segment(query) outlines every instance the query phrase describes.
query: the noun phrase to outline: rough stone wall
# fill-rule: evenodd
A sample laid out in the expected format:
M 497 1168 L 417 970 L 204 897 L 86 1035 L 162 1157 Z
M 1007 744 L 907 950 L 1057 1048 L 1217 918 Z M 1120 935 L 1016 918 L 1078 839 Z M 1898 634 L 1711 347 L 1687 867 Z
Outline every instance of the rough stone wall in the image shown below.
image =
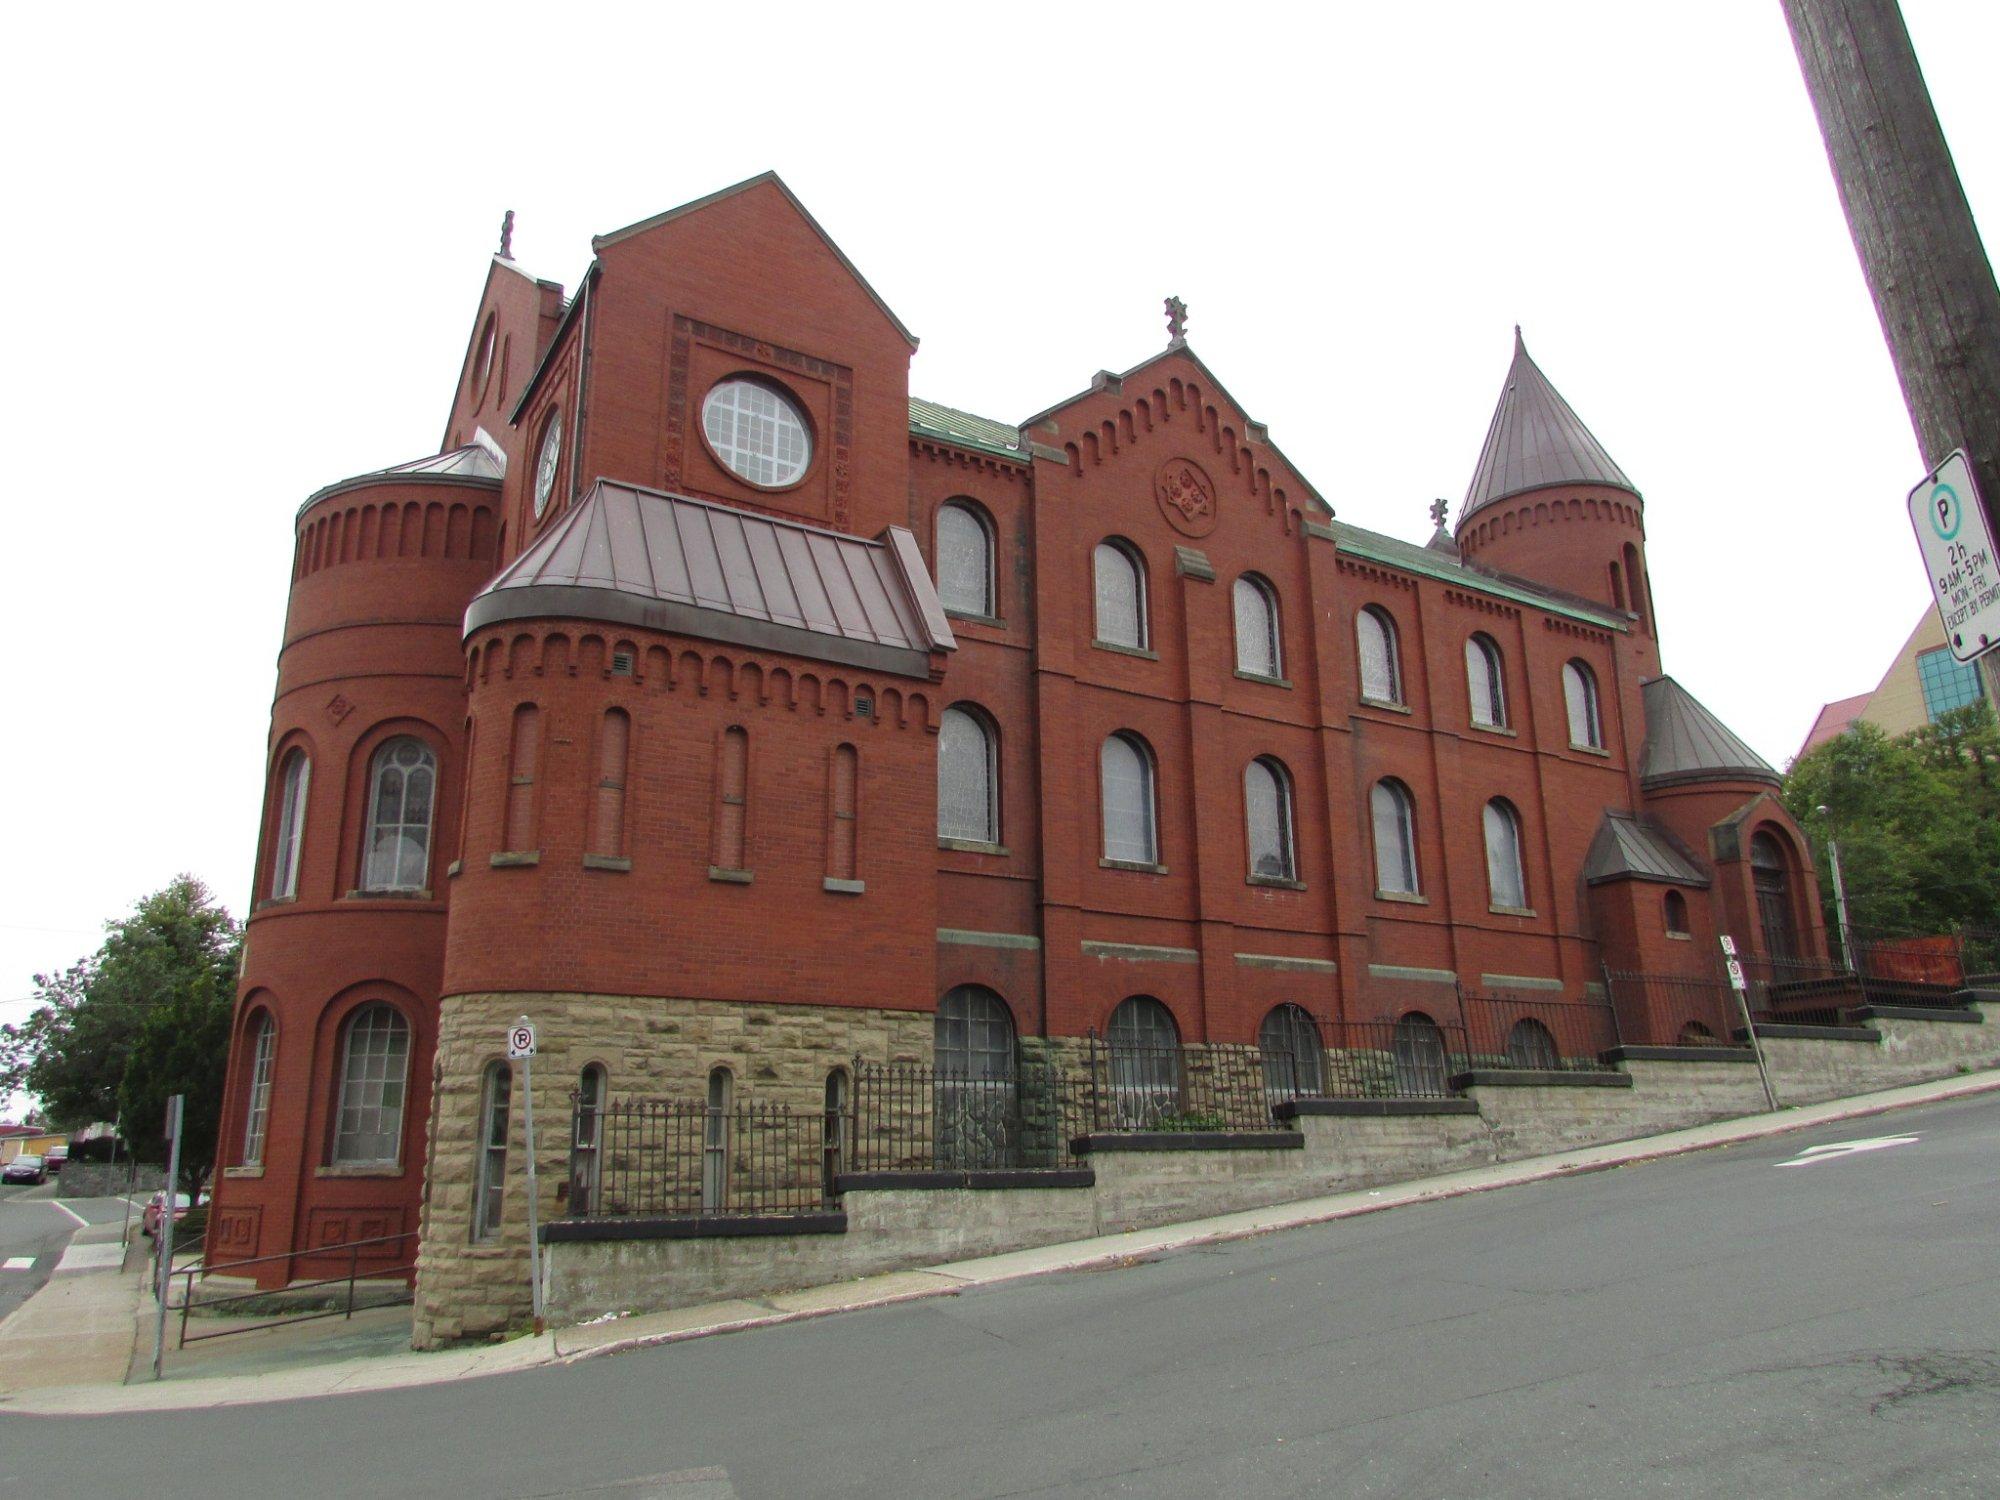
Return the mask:
M 523 1013 L 536 1022 L 539 1050 L 533 1068 L 540 1221 L 563 1216 L 568 1189 L 573 1092 L 586 1065 L 604 1066 L 608 1095 L 703 1100 L 711 1068 L 731 1069 L 735 1103 L 782 1104 L 811 1121 L 821 1116 L 827 1074 L 861 1056 L 871 1060 L 929 1060 L 934 1022 L 931 1014 L 848 1007 L 762 1006 L 667 998 L 539 993 L 449 995 L 441 1004 L 427 1190 L 418 1271 L 414 1343 L 419 1348 L 489 1336 L 523 1324 L 531 1317 L 526 1203 L 520 1153 L 525 1149 L 525 1124 L 518 1063 L 510 1093 L 508 1179 L 499 1235 L 484 1244 L 471 1241 L 483 1080 L 489 1063 L 504 1059 L 506 1030 Z
M 1762 1046 L 1781 1105 L 1803 1105 L 2000 1065 L 2000 1003 L 1983 1002 L 1974 1007 L 1983 1018 L 1979 1025 L 1879 1017 L 1865 1023 L 1881 1038 L 1877 1043 L 1786 1037 L 1763 1037 Z
M 1497 1161 L 1513 1160 L 1631 1138 L 1649 1133 L 1647 1100 L 1634 1088 L 1507 1085 L 1478 1085 L 1468 1088 L 1491 1132 Z
M 1649 1134 L 1685 1128 L 1717 1120 L 1741 1117 L 1765 1111 L 1768 1106 L 1755 1062 L 1698 1062 L 1627 1059 L 1620 1067 L 1634 1078 L 1633 1101 L 1642 1134 Z

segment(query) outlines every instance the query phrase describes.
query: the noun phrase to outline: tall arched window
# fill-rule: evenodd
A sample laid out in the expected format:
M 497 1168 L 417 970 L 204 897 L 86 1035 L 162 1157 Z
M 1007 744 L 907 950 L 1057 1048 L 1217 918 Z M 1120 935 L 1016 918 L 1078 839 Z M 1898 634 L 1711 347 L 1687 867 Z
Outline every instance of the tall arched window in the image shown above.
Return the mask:
M 540 708 L 533 704 L 517 705 L 513 716 L 509 757 L 509 776 L 503 845 L 507 851 L 524 851 L 536 848 L 536 788 L 540 743 Z
M 1761 831 L 1753 836 L 1750 851 L 1754 892 L 1760 926 L 1767 957 L 1789 959 L 1796 955 L 1797 945 L 1789 887 L 1789 866 L 1783 849 L 1772 833 Z
M 436 787 L 435 755 L 424 742 L 408 735 L 388 740 L 373 756 L 363 888 L 372 891 L 414 891 L 426 888 L 429 852 Z
M 602 1120 L 607 1101 L 607 1074 L 603 1065 L 591 1064 L 582 1069 L 576 1093 L 571 1154 L 570 1212 L 584 1216 L 596 1210 L 601 1180 Z
M 1493 640 L 1482 633 L 1471 636 L 1466 643 L 1465 657 L 1472 724 L 1483 727 L 1506 727 L 1507 720 L 1503 665 L 1500 650 Z
M 1404 1015 L 1397 1024 L 1392 1040 L 1392 1067 L 1395 1092 L 1401 1097 L 1440 1098 L 1449 1095 L 1448 1056 L 1442 1032 L 1434 1020 L 1425 1013 L 1413 1011 Z
M 1269 582 L 1255 575 L 1245 574 L 1237 579 L 1233 587 L 1233 603 L 1237 670 L 1254 675 L 1276 678 L 1282 676 L 1282 660 L 1277 595 Z
M 1095 639 L 1101 643 L 1142 651 L 1147 645 L 1147 622 L 1144 568 L 1135 550 L 1125 541 L 1113 539 L 1098 543 L 1093 558 L 1095 609 Z
M 1691 932 L 1686 899 L 1680 891 L 1668 890 L 1664 896 L 1664 928 L 1670 935 L 1685 936 Z
M 334 1165 L 393 1165 L 399 1162 L 410 1043 L 409 1025 L 395 1008 L 380 1001 L 360 1007 L 347 1022 L 342 1048 L 336 1127 L 332 1158 Z
M 1270 757 L 1259 757 L 1245 767 L 1244 782 L 1249 874 L 1253 877 L 1290 881 L 1297 878 L 1293 828 L 1293 800 L 1290 779 L 1282 765 Z
M 310 775 L 310 762 L 303 750 L 294 749 L 284 758 L 269 894 L 274 900 L 295 896 Z
M 1399 705 L 1404 701 L 1396 626 L 1387 611 L 1372 605 L 1361 610 L 1356 616 L 1356 625 L 1362 697 L 1380 702 Z
M 721 1212 L 726 1206 L 727 1197 L 733 1092 L 733 1076 L 727 1067 L 717 1066 L 709 1073 L 704 1119 L 701 1209 L 705 1213 Z
M 624 857 L 625 851 L 625 803 L 631 720 L 625 710 L 614 708 L 606 711 L 601 722 L 599 737 L 597 775 L 591 818 L 589 852 L 610 858 Z
M 747 732 L 740 727 L 731 727 L 725 731 L 720 749 L 715 818 L 715 866 L 722 871 L 739 872 L 746 868 L 747 783 Z
M 995 737 L 983 716 L 967 706 L 947 707 L 941 718 L 938 742 L 938 830 L 940 837 L 992 844 L 999 842 Z
M 1011 1013 L 997 994 L 981 985 L 960 985 L 947 992 L 939 1002 L 934 1027 L 933 1166 L 943 1169 L 968 1170 L 1017 1165 L 1022 1121 L 1016 1093 L 1016 1041 Z
M 251 1053 L 252 1057 L 250 1083 L 247 1097 L 241 1165 L 261 1166 L 266 1136 L 277 1031 L 274 1019 L 269 1011 L 262 1011 L 253 1024 Z
M 1522 1018 L 1510 1029 L 1506 1041 L 1506 1053 L 1510 1067 L 1521 1070 L 1554 1071 L 1561 1069 L 1560 1054 L 1553 1035 L 1544 1024 L 1532 1018 Z
M 839 1175 L 847 1166 L 848 1117 L 851 1097 L 851 1080 L 846 1068 L 837 1067 L 829 1071 L 824 1084 L 822 1124 L 822 1197 L 830 1204 L 837 1193 Z
M 858 880 L 858 751 L 850 743 L 836 746 L 831 760 L 830 777 L 827 878 L 838 881 Z
M 1486 804 L 1483 815 L 1484 837 L 1491 904 L 1496 907 L 1522 909 L 1528 907 L 1522 861 L 1520 820 L 1513 807 L 1503 799 L 1493 799 Z
M 945 608 L 988 617 L 996 616 L 993 530 L 984 513 L 967 501 L 952 500 L 940 507 L 937 518 L 936 551 L 939 596 Z
M 1562 677 L 1571 745 L 1600 749 L 1605 747 L 1598 690 L 1595 674 L 1589 666 L 1580 660 L 1572 660 L 1564 665 Z
M 1319 1028 L 1305 1009 L 1289 1002 L 1273 1007 L 1260 1025 L 1258 1042 L 1266 1091 L 1275 1100 L 1319 1095 L 1323 1090 L 1323 1061 Z
M 998 995 L 982 985 L 960 985 L 947 992 L 939 1002 L 934 1024 L 934 1061 L 937 1074 L 954 1078 L 983 1080 L 1012 1078 L 1015 1071 L 1015 1030 L 1010 1011 Z
M 1110 1018 L 1107 1035 L 1111 1101 L 1121 1123 L 1145 1128 L 1178 1111 L 1181 1081 L 1181 1062 L 1178 1029 L 1168 1008 L 1155 998 L 1137 996 L 1122 1000 Z
M 1623 548 L 1626 576 L 1626 585 L 1629 590 L 1631 609 L 1643 631 L 1647 629 L 1647 604 L 1642 576 L 1643 570 L 1638 550 L 1634 544 L 1626 543 Z
M 1378 893 L 1417 894 L 1420 890 L 1414 838 L 1414 813 L 1411 795 L 1399 780 L 1385 779 L 1374 786 L 1371 792 L 1371 811 L 1374 835 Z
M 1138 737 L 1122 732 L 1107 737 L 1100 754 L 1103 845 L 1105 859 L 1142 864 L 1156 864 L 1158 855 L 1153 766 L 1150 754 Z
M 475 1167 L 474 1213 L 471 1236 L 474 1241 L 489 1241 L 500 1234 L 506 1175 L 512 1071 L 510 1063 L 497 1061 L 486 1067 L 482 1095 L 479 1154 Z

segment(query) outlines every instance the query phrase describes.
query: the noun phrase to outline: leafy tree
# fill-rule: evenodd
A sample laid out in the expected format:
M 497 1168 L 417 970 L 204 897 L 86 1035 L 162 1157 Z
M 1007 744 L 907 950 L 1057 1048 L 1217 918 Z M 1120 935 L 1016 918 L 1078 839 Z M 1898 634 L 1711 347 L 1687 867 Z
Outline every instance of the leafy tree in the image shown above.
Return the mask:
M 2000 926 L 2000 727 L 1990 706 L 1982 702 L 1943 716 L 1935 723 L 1895 739 L 1864 722 L 1800 758 L 1787 776 L 1784 799 L 1794 817 L 1814 833 L 1828 927 L 1835 926 L 1833 891 L 1826 845 L 1829 837 L 1839 842 L 1850 916 L 1856 929 L 1893 933 L 1939 933 L 1962 925 Z
M 107 937 L 98 951 L 56 976 L 35 976 L 37 1006 L 20 1025 L 0 1027 L 0 1094 L 20 1089 L 36 1094 L 51 1120 L 65 1129 L 117 1117 L 125 1107 L 128 1138 L 157 1147 L 166 1095 L 179 1091 L 188 1094 L 183 1156 L 204 1171 L 212 1158 L 241 930 L 200 881 L 184 874 L 139 902 L 130 916 L 107 923 Z

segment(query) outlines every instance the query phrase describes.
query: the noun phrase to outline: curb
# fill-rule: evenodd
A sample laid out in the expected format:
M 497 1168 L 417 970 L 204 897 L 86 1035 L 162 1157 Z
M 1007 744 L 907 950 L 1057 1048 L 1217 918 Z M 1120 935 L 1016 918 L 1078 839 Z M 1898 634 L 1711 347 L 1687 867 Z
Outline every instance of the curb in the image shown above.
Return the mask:
M 593 1328 L 609 1329 L 623 1318 L 477 1348 L 385 1356 L 257 1376 L 232 1376 L 133 1386 L 100 1385 L 0 1393 L 0 1412 L 70 1416 L 259 1404 L 321 1395 L 389 1390 L 574 1363 L 618 1353 L 944 1296 L 1049 1274 L 1092 1269 L 1133 1259 L 1348 1219 L 1391 1209 L 1626 1166 L 1779 1136 L 1814 1127 L 2000 1091 L 2000 1069 L 1639 1138 L 1406 1182 L 986 1257 L 756 1299 L 740 1299 L 634 1318 L 654 1326 L 591 1342 Z

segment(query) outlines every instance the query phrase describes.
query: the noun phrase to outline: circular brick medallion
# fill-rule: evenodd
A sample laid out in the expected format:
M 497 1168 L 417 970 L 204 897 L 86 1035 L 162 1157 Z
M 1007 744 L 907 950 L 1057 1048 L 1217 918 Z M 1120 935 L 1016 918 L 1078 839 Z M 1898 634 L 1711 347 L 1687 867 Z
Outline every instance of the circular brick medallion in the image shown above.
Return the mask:
M 1162 463 L 1156 473 L 1154 484 L 1156 500 L 1163 515 L 1176 530 L 1191 538 L 1204 536 L 1213 530 L 1216 522 L 1216 491 L 1213 483 L 1203 469 L 1191 460 L 1177 457 Z

